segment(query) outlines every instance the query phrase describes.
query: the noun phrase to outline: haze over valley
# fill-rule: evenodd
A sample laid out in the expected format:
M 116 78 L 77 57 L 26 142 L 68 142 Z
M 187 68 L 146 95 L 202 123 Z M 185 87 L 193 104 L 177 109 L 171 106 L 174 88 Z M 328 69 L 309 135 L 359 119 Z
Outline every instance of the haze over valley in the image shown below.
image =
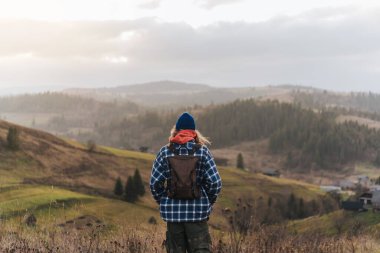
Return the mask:
M 380 96 L 375 93 L 358 92 L 344 93 L 292 85 L 286 85 L 259 87 L 218 88 L 203 84 L 195 84 L 172 81 L 159 81 L 155 82 L 109 88 L 75 88 L 65 89 L 59 92 L 48 92 L 0 97 L 0 114 L 3 119 L 28 127 L 44 130 L 61 137 L 73 139 L 85 143 L 92 141 L 100 145 L 106 145 L 129 150 L 145 150 L 154 154 L 164 144 L 177 116 L 183 111 L 189 111 L 198 117 L 200 129 L 206 132 L 213 142 L 216 154 L 227 158 L 227 164 L 234 166 L 237 153 L 241 152 L 246 155 L 249 170 L 256 171 L 268 167 L 298 173 L 305 173 L 311 170 L 350 173 L 355 173 L 355 164 L 376 161 L 376 145 L 371 147 L 364 141 L 363 151 L 355 151 L 355 155 L 347 153 L 351 160 L 343 158 L 329 160 L 335 156 L 331 149 L 326 153 L 330 158 L 317 158 L 325 148 L 317 151 L 318 147 L 312 144 L 309 151 L 291 140 L 286 141 L 279 147 L 279 143 L 270 145 L 282 131 L 306 131 L 316 135 L 313 121 L 328 121 L 327 128 L 346 127 L 350 131 L 360 132 L 361 138 L 370 138 L 380 126 L 379 118 L 377 114 L 380 110 Z M 336 152 L 338 156 L 342 156 L 343 149 L 351 145 L 342 143 Z M 284 116 L 291 121 L 294 116 L 298 125 L 289 124 Z M 294 156 L 293 164 L 288 164 L 289 155 Z M 301 143 L 307 142 L 308 138 L 299 136 Z M 326 163 L 318 163 L 318 159 L 326 160 Z M 345 137 L 343 132 L 342 138 L 351 138 L 350 133 Z M 326 133 L 319 133 L 323 139 Z M 316 139 L 309 139 L 313 144 Z M 356 125 L 362 128 L 356 130 Z M 360 140 L 351 139 L 355 142 Z

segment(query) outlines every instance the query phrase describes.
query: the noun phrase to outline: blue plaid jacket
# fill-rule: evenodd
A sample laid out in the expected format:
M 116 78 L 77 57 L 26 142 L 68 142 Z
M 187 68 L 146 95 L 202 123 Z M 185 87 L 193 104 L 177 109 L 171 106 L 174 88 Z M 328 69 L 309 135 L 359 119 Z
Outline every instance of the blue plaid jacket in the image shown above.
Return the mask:
M 193 154 L 200 157 L 200 165 L 197 169 L 197 178 L 198 182 L 201 182 L 201 198 L 192 200 L 182 200 L 172 199 L 168 197 L 164 184 L 166 180 L 171 179 L 170 170 L 168 164 L 168 157 L 174 156 L 174 153 L 166 146 L 162 147 L 157 156 L 153 165 L 150 183 L 150 189 L 154 198 L 160 207 L 160 213 L 163 220 L 167 222 L 194 222 L 207 220 L 211 212 L 218 195 L 221 190 L 222 184 L 220 176 L 218 172 L 212 155 L 207 147 L 204 145 Z M 180 155 L 189 155 L 189 151 L 193 150 L 194 141 L 190 141 L 185 144 L 174 144 L 174 147 Z

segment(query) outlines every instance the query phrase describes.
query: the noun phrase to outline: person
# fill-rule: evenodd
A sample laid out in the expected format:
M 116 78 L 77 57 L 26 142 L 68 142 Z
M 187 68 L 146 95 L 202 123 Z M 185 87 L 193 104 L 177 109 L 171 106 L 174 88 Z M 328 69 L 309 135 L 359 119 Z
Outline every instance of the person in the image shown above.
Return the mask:
M 150 182 L 150 190 L 155 200 L 159 205 L 161 218 L 167 223 L 167 228 L 165 244 L 168 253 L 202 253 L 211 252 L 211 239 L 207 222 L 211 213 L 213 206 L 222 187 L 222 182 L 213 157 L 207 146 L 211 143 L 196 128 L 195 120 L 191 114 L 185 112 L 178 119 L 171 132 L 168 145 L 163 146 L 158 153 L 153 165 Z M 190 180 L 191 176 L 186 176 L 184 179 L 179 177 L 183 174 L 190 173 L 192 166 L 194 166 L 196 176 L 193 177 L 195 182 L 190 190 L 186 188 L 185 180 Z M 180 157 L 176 161 L 175 157 Z

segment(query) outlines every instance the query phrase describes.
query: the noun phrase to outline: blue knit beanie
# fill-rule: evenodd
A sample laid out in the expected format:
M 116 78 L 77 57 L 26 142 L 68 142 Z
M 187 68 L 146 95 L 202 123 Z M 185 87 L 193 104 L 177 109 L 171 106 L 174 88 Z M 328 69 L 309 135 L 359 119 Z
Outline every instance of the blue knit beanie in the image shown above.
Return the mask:
M 188 130 L 186 129 L 194 130 L 196 129 L 195 122 L 195 121 L 192 115 L 186 112 L 179 117 L 176 123 L 176 130 Z

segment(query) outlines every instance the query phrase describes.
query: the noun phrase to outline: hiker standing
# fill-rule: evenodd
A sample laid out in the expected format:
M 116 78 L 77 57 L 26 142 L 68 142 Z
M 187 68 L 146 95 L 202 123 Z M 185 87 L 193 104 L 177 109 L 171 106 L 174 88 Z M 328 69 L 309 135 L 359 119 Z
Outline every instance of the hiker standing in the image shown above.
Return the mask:
M 183 113 L 178 119 L 175 126 L 172 130 L 168 145 L 161 148 L 155 160 L 153 165 L 150 183 L 150 188 L 153 196 L 160 207 L 160 213 L 163 220 L 167 222 L 166 243 L 166 248 L 168 253 L 202 253 L 211 252 L 211 239 L 207 222 L 213 206 L 221 189 L 221 179 L 217 170 L 213 157 L 206 145 L 211 143 L 196 130 L 194 118 L 188 113 Z

